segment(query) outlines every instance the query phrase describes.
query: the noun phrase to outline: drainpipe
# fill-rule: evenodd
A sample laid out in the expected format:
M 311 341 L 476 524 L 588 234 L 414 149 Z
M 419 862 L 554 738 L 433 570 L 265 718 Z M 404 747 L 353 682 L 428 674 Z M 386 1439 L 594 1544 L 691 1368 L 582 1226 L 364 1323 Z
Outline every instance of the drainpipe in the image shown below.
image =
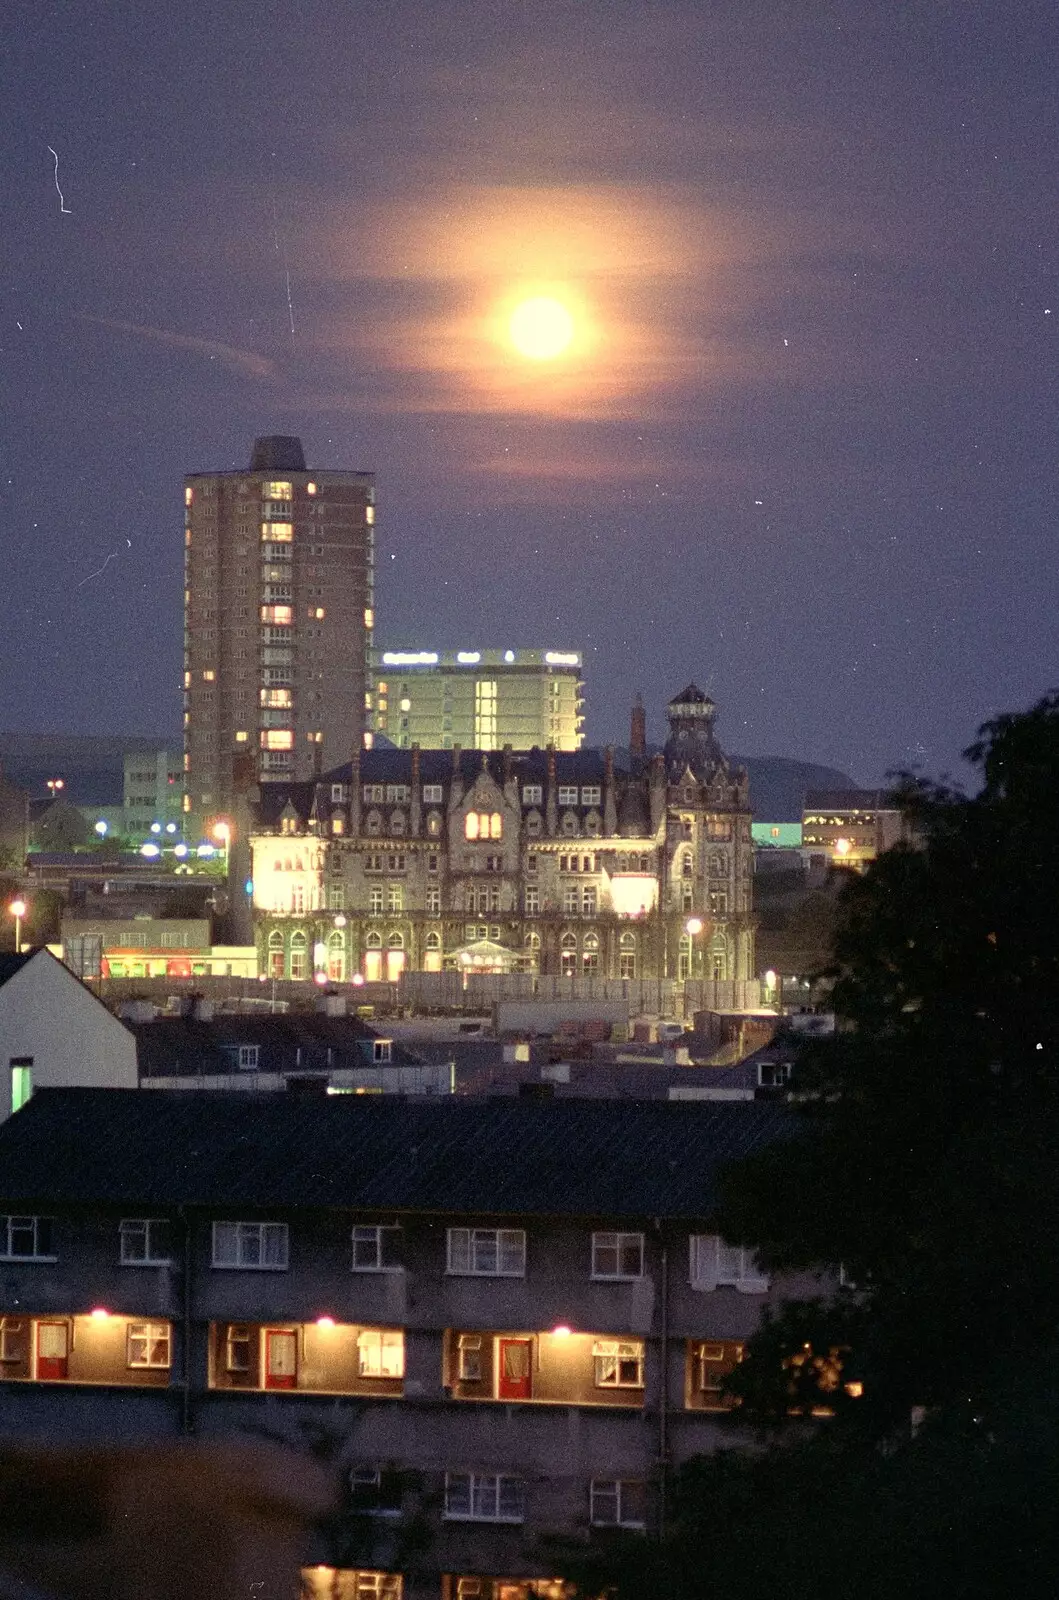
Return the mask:
M 191 1285 L 193 1245 L 191 1220 L 185 1207 L 181 1206 L 177 1210 L 183 1226 L 183 1283 L 182 1287 L 183 1315 L 183 1358 L 181 1420 L 182 1431 L 186 1434 L 194 1433 L 194 1421 L 191 1408 L 192 1334 L 192 1289 Z
M 663 1536 L 667 1518 L 669 1462 L 668 1428 L 669 1384 L 668 1361 L 669 1357 L 668 1248 L 660 1220 L 655 1218 L 655 1227 L 660 1243 L 660 1366 L 658 1444 L 658 1538 Z

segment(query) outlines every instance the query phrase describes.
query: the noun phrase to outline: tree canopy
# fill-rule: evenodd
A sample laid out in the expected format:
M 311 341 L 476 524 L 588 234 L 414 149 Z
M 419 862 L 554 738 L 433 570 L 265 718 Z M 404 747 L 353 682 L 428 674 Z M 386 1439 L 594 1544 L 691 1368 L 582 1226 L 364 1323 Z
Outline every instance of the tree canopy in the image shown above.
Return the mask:
M 736 1375 L 733 1449 L 687 1464 L 677 1480 L 667 1538 L 615 1572 L 590 1575 L 618 1595 L 837 1598 L 1055 1592 L 1059 1443 L 1059 697 L 1053 694 L 1027 712 L 988 722 L 966 754 L 982 781 L 973 795 L 905 776 L 899 788 L 913 838 L 880 857 L 841 894 L 831 970 L 837 1034 L 806 1049 L 791 1082 L 800 1131 L 728 1170 L 715 1225 L 730 1242 L 754 1245 L 770 1269 L 814 1269 L 853 1285 L 767 1320 Z M 832 1393 L 832 1421 L 802 1422 L 821 1371 Z M 767 1429 L 746 1448 L 752 1423 Z

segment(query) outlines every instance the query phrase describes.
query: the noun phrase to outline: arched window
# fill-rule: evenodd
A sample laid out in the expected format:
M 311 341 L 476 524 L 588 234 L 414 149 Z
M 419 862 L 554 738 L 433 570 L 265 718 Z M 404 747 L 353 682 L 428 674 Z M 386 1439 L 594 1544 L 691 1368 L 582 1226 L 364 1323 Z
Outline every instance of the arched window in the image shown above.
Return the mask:
M 563 976 L 573 976 L 576 970 L 577 956 L 577 942 L 576 935 L 569 933 L 561 935 L 560 946 L 560 969 Z
M 680 867 L 681 877 L 685 880 L 690 880 L 693 875 L 693 860 L 691 851 L 684 851 L 682 855 Z
M 341 836 L 345 830 L 345 821 L 343 816 L 337 813 L 332 815 L 331 822 L 331 831 L 334 836 Z
M 637 939 L 635 934 L 631 932 L 623 932 L 620 937 L 620 947 L 623 949 L 630 949 L 635 950 L 637 943 Z
M 599 948 L 599 937 L 593 933 L 587 933 L 582 942 L 582 970 L 587 973 L 594 973 L 598 971 L 600 963 Z
M 441 816 L 436 812 L 430 812 L 427 817 L 426 822 L 426 828 L 427 832 L 430 837 L 435 837 L 439 836 L 441 832 L 442 822 Z
M 599 950 L 599 936 L 591 931 L 584 936 L 583 943 L 583 949 L 588 950 Z
M 524 941 L 525 948 L 532 951 L 539 951 L 541 944 L 541 939 L 539 933 L 532 931 L 526 934 Z
M 377 836 L 381 834 L 382 830 L 382 818 L 378 811 L 373 809 L 369 811 L 365 821 L 365 830 L 367 834 Z
M 602 830 L 602 821 L 598 811 L 592 810 L 587 815 L 585 821 L 585 831 L 588 836 L 593 837 L 599 837 Z
M 296 980 L 304 979 L 306 975 L 307 963 L 307 941 L 306 936 L 303 932 L 297 931 L 291 934 L 290 947 L 290 978 Z
M 429 932 L 426 937 L 426 948 L 429 950 L 439 950 L 441 947 L 441 936 L 436 932 Z
M 327 975 L 329 980 L 342 983 L 345 979 L 345 935 L 337 929 L 328 936 L 327 945 Z
M 283 949 L 283 934 L 278 930 L 274 930 L 269 934 L 268 941 L 268 948 L 270 951 Z
M 576 950 L 577 942 L 576 934 L 571 933 L 566 933 L 561 936 L 561 950 Z
M 396 810 L 391 813 L 390 820 L 390 832 L 391 836 L 399 836 L 404 835 L 406 828 L 406 818 L 403 810 Z
M 728 942 L 726 936 L 722 933 L 717 933 L 711 941 L 709 954 L 710 968 L 710 975 L 714 980 L 723 981 L 728 978 Z
M 399 950 L 404 948 L 404 937 L 402 933 L 398 931 L 394 931 L 388 936 L 387 943 L 387 947 L 392 950 Z
M 367 933 L 365 937 L 365 948 L 370 949 L 381 949 L 382 945 L 382 937 L 379 932 L 372 930 Z
M 620 935 L 619 946 L 619 978 L 633 980 L 637 973 L 637 936 L 631 932 L 624 932 Z

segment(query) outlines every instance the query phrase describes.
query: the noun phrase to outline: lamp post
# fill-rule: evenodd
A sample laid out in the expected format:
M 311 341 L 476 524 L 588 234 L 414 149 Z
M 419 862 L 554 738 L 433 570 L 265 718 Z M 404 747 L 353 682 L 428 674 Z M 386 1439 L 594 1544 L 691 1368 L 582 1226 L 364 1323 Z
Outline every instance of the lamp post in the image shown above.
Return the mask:
M 228 873 L 229 853 L 232 829 L 229 822 L 222 820 L 215 823 L 212 829 L 212 836 L 222 845 L 223 855 L 223 865 L 224 875 L 227 880 Z
M 690 976 L 694 976 L 695 964 L 694 959 L 696 938 L 702 933 L 704 925 L 702 919 L 697 916 L 690 916 L 685 923 L 685 931 L 690 941 Z M 700 969 L 702 963 L 700 958 Z
M 15 934 L 15 954 L 21 953 L 21 925 L 27 909 L 26 902 L 19 897 L 10 903 L 8 909 L 14 918 Z

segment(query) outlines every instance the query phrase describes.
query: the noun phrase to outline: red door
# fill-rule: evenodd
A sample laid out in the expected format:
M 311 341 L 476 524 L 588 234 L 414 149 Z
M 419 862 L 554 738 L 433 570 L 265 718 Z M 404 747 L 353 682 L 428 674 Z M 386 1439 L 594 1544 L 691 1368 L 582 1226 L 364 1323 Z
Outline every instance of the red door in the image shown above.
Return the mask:
M 532 1397 L 531 1340 L 500 1338 L 498 1342 L 497 1387 L 498 1399 L 525 1400 Z
M 266 1335 L 265 1389 L 294 1389 L 297 1383 L 297 1335 L 295 1331 L 268 1329 Z
M 62 1381 L 68 1377 L 69 1325 L 67 1321 L 42 1321 L 37 1323 L 37 1351 L 36 1374 L 38 1381 Z

